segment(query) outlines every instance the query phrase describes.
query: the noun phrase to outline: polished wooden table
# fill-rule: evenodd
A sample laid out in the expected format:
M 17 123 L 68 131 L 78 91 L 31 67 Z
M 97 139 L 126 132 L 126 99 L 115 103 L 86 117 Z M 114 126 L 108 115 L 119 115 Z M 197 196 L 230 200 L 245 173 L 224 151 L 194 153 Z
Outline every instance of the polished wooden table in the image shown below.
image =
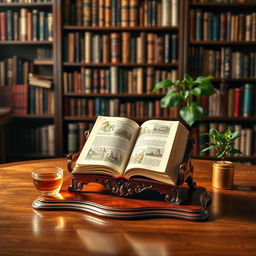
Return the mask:
M 212 196 L 212 202 L 209 208 L 210 219 L 205 222 L 196 222 L 167 218 L 161 218 L 138 220 L 120 220 L 103 218 L 82 212 L 68 211 L 40 211 L 32 209 L 31 204 L 38 195 L 33 186 L 31 179 L 31 170 L 36 167 L 48 165 L 60 166 L 65 169 L 65 178 L 70 176 L 66 169 L 66 159 L 51 159 L 47 160 L 20 162 L 0 165 L 0 182 L 1 186 L 0 199 L 0 255 L 45 255 L 49 256 L 58 255 L 146 255 L 160 256 L 171 255 L 256 255 L 256 166 L 237 164 L 235 174 L 235 187 L 233 191 L 213 189 L 210 184 L 211 176 L 211 161 L 193 160 L 193 164 L 195 168 L 195 181 L 209 190 Z

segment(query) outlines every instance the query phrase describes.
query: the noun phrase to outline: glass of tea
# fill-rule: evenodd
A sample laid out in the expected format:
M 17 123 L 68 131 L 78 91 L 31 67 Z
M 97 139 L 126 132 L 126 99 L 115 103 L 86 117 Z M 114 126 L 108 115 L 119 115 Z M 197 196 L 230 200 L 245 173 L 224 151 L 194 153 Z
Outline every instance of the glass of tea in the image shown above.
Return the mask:
M 52 196 L 58 194 L 62 185 L 63 181 L 63 169 L 58 167 L 47 166 L 43 167 L 37 168 L 32 171 L 32 174 L 33 182 L 36 188 L 40 195 L 47 196 Z

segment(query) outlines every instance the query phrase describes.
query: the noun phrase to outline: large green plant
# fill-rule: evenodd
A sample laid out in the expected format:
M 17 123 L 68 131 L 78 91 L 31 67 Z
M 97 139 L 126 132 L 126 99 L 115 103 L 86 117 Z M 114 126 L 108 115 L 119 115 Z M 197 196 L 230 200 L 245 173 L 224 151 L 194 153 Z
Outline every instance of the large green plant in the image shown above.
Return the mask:
M 194 81 L 191 75 L 185 74 L 183 80 L 179 81 L 179 80 L 174 82 L 170 80 L 166 80 L 162 81 L 155 85 L 153 92 L 155 92 L 163 88 L 169 88 L 165 96 L 161 100 L 161 107 L 165 107 L 164 108 L 177 106 L 178 104 L 182 104 L 179 113 L 182 119 L 191 127 L 195 121 L 202 119 L 203 115 L 203 109 L 199 103 L 199 96 L 209 96 L 214 94 L 215 90 L 211 81 L 214 78 L 211 76 L 205 77 L 201 76 L 197 77 Z
M 239 154 L 243 153 L 238 149 L 234 149 L 234 140 L 235 140 L 240 137 L 240 135 L 238 131 L 233 132 L 229 129 L 227 129 L 224 133 L 220 133 L 216 130 L 212 128 L 213 129 L 210 129 L 209 133 L 204 133 L 211 138 L 211 142 L 207 143 L 208 147 L 204 148 L 201 152 L 204 152 L 214 148 L 216 151 L 216 157 L 224 162 L 227 155 L 232 155 Z

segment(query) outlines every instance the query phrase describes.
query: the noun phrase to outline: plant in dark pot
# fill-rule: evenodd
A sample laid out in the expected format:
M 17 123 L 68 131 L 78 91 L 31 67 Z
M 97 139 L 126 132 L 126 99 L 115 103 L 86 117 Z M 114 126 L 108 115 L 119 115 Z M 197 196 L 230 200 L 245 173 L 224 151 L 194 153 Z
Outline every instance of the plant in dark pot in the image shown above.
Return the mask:
M 210 96 L 214 94 L 215 90 L 213 85 L 211 81 L 214 78 L 211 76 L 206 77 L 200 76 L 194 79 L 189 75 L 185 73 L 183 80 L 178 80 L 174 82 L 170 80 L 164 80 L 155 85 L 153 92 L 157 92 L 159 90 L 165 88 L 169 88 L 166 94 L 161 100 L 161 107 L 165 108 L 169 107 L 173 107 L 181 105 L 179 112 L 181 118 L 189 128 L 193 125 L 195 121 L 202 120 L 203 114 L 203 109 L 199 102 L 200 102 L 199 98 L 202 96 Z
M 216 129 L 211 129 L 206 135 L 210 137 L 210 141 L 211 142 L 207 143 L 207 147 L 200 152 L 204 152 L 209 150 L 214 149 L 216 153 L 216 158 L 222 161 L 217 161 L 213 163 L 212 184 L 213 187 L 221 189 L 232 189 L 234 177 L 234 163 L 225 160 L 227 156 L 230 156 L 243 153 L 238 149 L 234 149 L 234 141 L 240 137 L 239 131 L 232 132 L 229 128 L 223 133 L 218 132 Z

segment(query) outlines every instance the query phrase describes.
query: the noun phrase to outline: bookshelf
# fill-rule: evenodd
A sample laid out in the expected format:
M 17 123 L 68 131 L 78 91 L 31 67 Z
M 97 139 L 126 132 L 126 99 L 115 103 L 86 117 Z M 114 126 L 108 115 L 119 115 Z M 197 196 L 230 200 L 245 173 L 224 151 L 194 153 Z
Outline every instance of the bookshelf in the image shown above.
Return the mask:
M 251 141 L 255 141 L 256 125 L 256 110 L 249 106 L 250 113 L 244 116 L 241 108 L 236 116 L 226 114 L 228 109 L 224 111 L 221 102 L 225 102 L 226 109 L 228 96 L 236 89 L 240 89 L 240 107 L 244 106 L 243 94 L 246 84 L 256 85 L 256 53 L 254 49 L 256 45 L 256 35 L 251 31 L 239 38 L 237 34 L 230 36 L 214 32 L 214 38 L 208 38 L 208 34 L 204 35 L 205 26 L 201 24 L 200 33 L 195 29 L 196 15 L 203 20 L 204 13 L 214 14 L 214 25 L 218 27 L 220 15 L 225 21 L 227 14 L 238 23 L 246 19 L 251 20 L 256 19 L 255 9 L 256 5 L 255 1 L 236 2 L 232 3 L 195 1 L 183 0 L 177 1 L 153 0 L 145 1 L 127 0 L 116 1 L 105 0 L 104 4 L 114 3 L 107 9 L 114 13 L 113 17 L 107 12 L 103 15 L 98 3 L 104 2 L 100 0 L 87 1 L 83 0 L 56 0 L 51 2 L 11 3 L 0 3 L 0 13 L 9 10 L 19 13 L 24 8 L 31 12 L 35 9 L 48 13 L 52 11 L 53 23 L 53 40 L 28 40 L 24 41 L 16 40 L 0 40 L 0 61 L 14 55 L 20 56 L 32 63 L 34 69 L 45 74 L 50 74 L 53 78 L 54 112 L 41 114 L 32 113 L 12 114 L 11 127 L 23 127 L 27 129 L 35 129 L 40 126 L 55 125 L 55 156 L 64 156 L 67 152 L 75 151 L 80 147 L 82 142 L 79 138 L 84 130 L 91 127 L 99 114 L 126 116 L 140 123 L 154 118 L 178 120 L 177 109 L 160 109 L 160 100 L 165 91 L 155 95 L 151 93 L 153 85 L 159 81 L 168 78 L 175 79 L 182 79 L 184 73 L 188 73 L 194 76 L 211 74 L 215 77 L 214 82 L 218 91 L 218 102 L 211 105 L 211 109 L 217 109 L 221 115 L 217 115 L 213 110 L 209 116 L 209 102 L 204 102 L 204 107 L 207 111 L 201 126 L 195 127 L 197 134 L 199 130 L 204 131 L 213 125 L 221 124 L 234 125 L 241 130 L 251 128 L 253 135 Z M 44 158 L 50 155 L 33 152 L 18 152 L 9 148 L 7 154 L 8 160 L 14 160 Z M 231 61 L 233 52 L 237 58 L 245 61 L 235 69 L 231 64 L 228 70 L 221 67 L 221 56 L 228 47 Z M 120 16 L 127 17 L 126 8 L 117 8 L 115 4 L 121 3 L 125 6 L 127 2 L 133 5 L 138 4 L 138 9 L 129 8 L 134 11 L 127 16 L 137 17 L 132 21 L 125 19 L 122 24 Z M 251 149 L 251 153 L 241 157 L 232 158 L 232 160 L 256 162 L 256 154 L 255 149 Z M 167 3 L 178 3 L 178 10 L 176 14 L 170 12 L 171 6 Z M 198 148 L 195 158 L 213 159 L 213 155 L 200 155 Z M 83 3 L 92 3 L 91 10 L 83 11 Z M 45 49 L 52 51 L 51 59 Z M 75 139 L 76 143 L 69 148 L 69 144 Z M 173 16 L 179 17 L 175 21 L 171 21 Z M 243 74 L 238 72 L 241 70 L 248 70 Z M 164 17 L 165 23 L 158 17 Z M 170 21 L 166 15 L 167 11 L 170 17 Z M 91 16 L 88 22 L 88 12 Z M 167 8 L 163 8 L 163 1 Z M 206 138 L 201 138 L 204 143 Z
M 256 1 L 249 1 L 228 3 L 214 1 L 210 2 L 204 1 L 186 1 L 186 7 L 188 14 L 185 20 L 185 42 L 187 50 L 184 54 L 185 62 L 185 72 L 191 73 L 195 76 L 202 75 L 212 75 L 216 78 L 213 81 L 217 91 L 217 96 L 208 101 L 203 102 L 205 111 L 204 124 L 199 124 L 194 129 L 195 136 L 197 137 L 197 148 L 194 153 L 194 158 L 209 159 L 214 159 L 214 153 L 213 151 L 206 155 L 199 152 L 200 145 L 206 142 L 207 138 L 197 133 L 206 131 L 210 128 L 218 128 L 222 130 L 227 127 L 240 130 L 241 137 L 236 146 L 246 153 L 242 156 L 231 157 L 230 160 L 235 161 L 246 161 L 255 163 L 256 159 L 255 139 L 256 137 L 256 110 L 253 103 L 256 95 L 255 51 L 256 39 L 256 29 L 255 25 L 256 17 L 255 9 L 256 5 Z M 188 65 L 193 59 L 196 64 L 192 67 Z
M 63 111 L 63 126 L 64 134 L 71 134 L 75 131 L 79 133 L 79 124 L 83 123 L 89 129 L 99 114 L 126 116 L 140 123 L 152 118 L 170 119 L 170 116 L 177 119 L 177 111 L 170 112 L 160 108 L 160 99 L 164 94 L 152 94 L 152 89 L 156 79 L 162 80 L 169 75 L 176 79 L 181 79 L 183 67 L 183 19 L 182 15 L 185 1 L 173 1 L 174 9 L 178 7 L 175 21 L 170 20 L 164 21 L 160 19 L 161 14 L 168 1 L 138 1 L 105 1 L 105 5 L 111 4 L 111 16 L 103 15 L 100 9 L 101 1 L 91 1 L 91 9 L 86 10 L 91 13 L 91 21 L 81 14 L 81 1 L 63 1 L 63 5 L 67 6 L 63 13 L 62 37 L 65 41 L 62 47 L 62 70 L 63 100 L 66 107 Z M 171 55 L 171 49 L 166 49 L 164 45 L 172 46 L 167 40 L 174 40 L 177 45 L 175 51 L 177 56 L 164 58 L 156 61 L 157 49 L 149 50 L 149 43 L 156 45 L 158 41 L 162 45 L 160 50 Z M 70 85 L 69 80 L 81 80 L 83 72 L 91 76 L 91 82 L 97 80 L 97 77 L 105 77 L 106 84 L 89 86 L 85 85 Z M 91 40 L 90 49 L 83 49 L 77 44 L 70 50 L 73 43 L 81 40 L 86 46 L 87 40 Z M 141 76 L 137 81 L 139 88 L 131 88 L 131 80 Z M 65 150 L 75 148 L 74 145 L 68 146 L 70 139 L 68 135 L 64 145 Z M 97 47 L 98 42 L 108 42 L 107 51 L 103 44 Z M 133 19 L 127 20 L 121 19 L 127 15 L 126 10 Z M 153 77 L 155 69 L 159 72 L 159 78 Z M 126 4 L 129 8 L 129 2 L 137 8 L 126 9 Z M 92 112 L 87 109 L 84 113 L 79 107 L 85 108 L 89 106 Z M 91 51 L 93 55 L 88 57 L 86 52 Z M 98 70 L 100 75 L 95 74 L 93 70 Z M 153 13 L 151 17 L 144 17 L 150 13 Z M 112 77 L 118 75 L 117 81 Z M 144 52 L 142 57 L 138 51 Z M 96 106 L 90 107 L 94 101 Z M 67 10 L 73 10 L 73 12 L 67 13 Z M 99 47 L 102 51 L 97 54 Z M 116 60 L 113 52 L 118 56 Z M 146 107 L 147 111 L 140 111 Z M 153 37 L 153 43 L 149 37 Z M 75 110 L 73 106 L 79 106 Z M 158 111 L 152 111 L 155 107 Z M 133 14 L 130 10 L 137 12 Z M 98 85 L 101 88 L 95 89 Z M 93 12 L 98 9 L 98 13 Z M 153 56 L 153 60 L 148 58 Z M 108 88 L 108 83 L 112 84 Z
M 58 147 L 57 143 L 60 139 L 57 131 L 60 127 L 57 122 L 58 121 L 56 107 L 58 77 L 57 70 L 57 39 L 56 35 L 58 30 L 56 23 L 56 19 L 60 11 L 56 5 L 56 1 L 42 1 L 41 2 L 19 3 L 15 2 L 11 3 L 0 3 L 1 21 L 0 59 L 1 63 L 1 104 L 11 104 L 13 108 L 11 122 L 6 129 L 7 137 L 7 160 L 12 161 L 35 158 L 45 158 L 60 155 L 62 150 Z M 49 90 L 35 88 L 34 98 L 32 98 L 32 90 L 29 84 L 29 73 L 36 73 L 44 75 L 49 75 L 53 77 L 53 88 Z M 51 60 L 43 60 L 38 58 L 39 49 L 45 52 L 51 52 Z M 36 105 L 42 104 L 42 110 Z M 50 143 L 50 137 L 56 139 Z M 44 143 L 44 148 L 38 146 Z M 7 30 L 2 30 L 4 25 Z M 44 20 L 44 24 L 40 23 Z

